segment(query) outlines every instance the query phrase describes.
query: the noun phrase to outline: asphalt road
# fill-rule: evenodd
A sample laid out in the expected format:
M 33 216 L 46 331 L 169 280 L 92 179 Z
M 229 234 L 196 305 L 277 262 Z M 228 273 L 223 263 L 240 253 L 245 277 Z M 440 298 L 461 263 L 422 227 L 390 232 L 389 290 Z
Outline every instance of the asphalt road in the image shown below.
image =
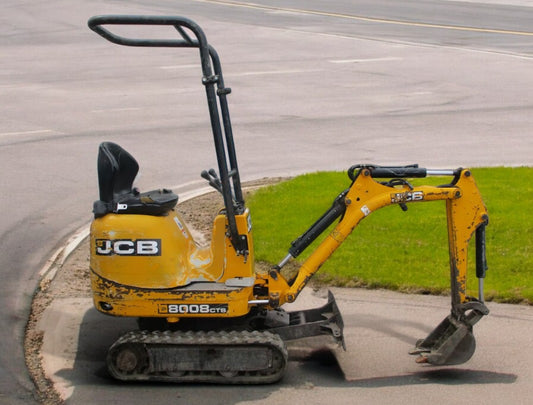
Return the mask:
M 474 326 L 478 350 L 468 362 L 460 366 L 438 367 L 417 364 L 407 354 L 417 339 L 426 336 L 449 311 L 449 298 L 419 295 L 407 295 L 393 292 L 335 288 L 334 293 L 345 323 L 344 334 L 348 351 L 334 350 L 335 360 L 324 355 L 303 361 L 291 360 L 284 378 L 278 384 L 261 386 L 221 386 L 154 384 L 125 384 L 111 380 L 104 366 L 107 349 L 121 334 L 136 327 L 135 320 L 104 317 L 93 308 L 91 298 L 75 296 L 55 298 L 41 321 L 47 331 L 41 352 L 48 375 L 53 379 L 56 389 L 69 404 L 117 403 L 122 404 L 167 403 L 210 405 L 244 404 L 269 405 L 280 403 L 300 404 L 322 404 L 330 402 L 341 404 L 449 404 L 459 398 L 474 404 L 529 403 L 533 393 L 532 378 L 533 351 L 528 349 L 533 328 L 533 311 L 529 307 L 489 303 L 491 314 Z M 313 292 L 306 287 L 292 308 L 317 308 L 326 302 L 326 291 Z M 54 281 L 54 288 L 66 281 L 60 277 Z M 67 260 L 66 269 L 75 269 Z M 306 342 L 305 351 L 313 343 Z
M 318 170 L 344 169 L 359 161 L 392 164 L 417 162 L 432 167 L 532 164 L 532 108 L 533 8 L 530 1 L 338 1 L 325 3 L 316 1 L 254 1 L 254 6 L 243 2 L 191 1 L 131 1 L 127 3 L 109 1 L 54 0 L 25 2 L 6 0 L 0 16 L 0 170 L 2 181 L 0 224 L 0 303 L 3 308 L 0 318 L 0 403 L 29 403 L 33 400 L 33 387 L 24 366 L 22 341 L 31 298 L 38 282 L 40 269 L 71 233 L 91 220 L 91 203 L 97 196 L 95 153 L 102 140 L 114 140 L 130 150 L 141 164 L 140 188 L 182 185 L 181 189 L 198 187 L 200 170 L 215 165 L 196 53 L 191 51 L 126 49 L 109 44 L 87 29 L 86 20 L 94 14 L 180 14 L 198 21 L 221 56 L 227 85 L 233 88 L 230 104 L 241 170 L 245 179 Z

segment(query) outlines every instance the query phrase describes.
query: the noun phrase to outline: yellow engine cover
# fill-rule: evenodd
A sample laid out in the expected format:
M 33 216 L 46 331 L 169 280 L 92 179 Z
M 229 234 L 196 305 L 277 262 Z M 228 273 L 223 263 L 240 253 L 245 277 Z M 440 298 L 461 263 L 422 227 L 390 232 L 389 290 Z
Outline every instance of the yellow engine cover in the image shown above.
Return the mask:
M 91 270 L 104 279 L 126 286 L 150 289 L 166 289 L 184 286 L 196 281 L 218 281 L 224 273 L 224 251 L 216 253 L 209 247 L 205 248 L 198 247 L 185 224 L 176 211 L 171 211 L 165 216 L 136 215 L 122 214 L 109 214 L 94 220 L 91 226 Z M 213 239 L 223 239 L 216 241 L 211 245 L 224 246 L 224 229 L 218 231 L 214 228 Z

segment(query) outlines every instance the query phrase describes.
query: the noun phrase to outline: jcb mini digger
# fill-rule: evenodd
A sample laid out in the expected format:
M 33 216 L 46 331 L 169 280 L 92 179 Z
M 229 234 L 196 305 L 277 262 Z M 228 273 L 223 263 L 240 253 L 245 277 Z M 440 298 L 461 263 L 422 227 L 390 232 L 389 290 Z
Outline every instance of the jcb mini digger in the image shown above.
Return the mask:
M 488 215 L 469 169 L 429 170 L 417 166 L 387 167 L 372 165 L 354 165 L 348 171 L 349 181 L 324 214 L 304 233 L 292 242 L 287 255 L 269 271 L 262 272 L 255 269 L 251 214 L 245 204 L 242 192 L 227 101 L 230 89 L 225 87 L 219 57 L 198 25 L 186 18 L 158 16 L 111 16 L 95 16 L 89 20 L 89 27 L 107 40 L 121 45 L 141 47 L 172 47 L 197 48 L 200 54 L 202 79 L 206 92 L 219 172 L 212 169 L 201 174 L 223 197 L 224 207 L 214 219 L 211 244 L 206 247 L 199 247 L 182 218 L 175 209 L 179 197 L 167 189 L 140 192 L 132 186 L 138 170 L 137 161 L 116 143 L 106 142 L 100 145 L 98 157 L 99 200 L 94 203 L 94 220 L 91 227 L 91 281 L 95 308 L 108 315 L 139 318 L 139 329 L 125 334 L 109 348 L 106 364 L 112 376 L 122 380 L 149 380 L 179 382 L 243 383 L 271 383 L 282 377 L 288 361 L 287 342 L 321 336 L 344 346 L 342 319 L 332 294 L 322 308 L 287 313 L 282 306 L 295 300 L 310 279 L 364 218 L 380 208 L 394 204 L 406 209 L 408 204 L 440 200 L 445 201 L 448 229 L 451 283 L 451 313 L 424 339 L 417 341 L 411 353 L 419 355 L 417 361 L 438 365 L 460 364 L 468 360 L 476 349 L 472 326 L 489 311 L 483 303 L 483 279 L 486 273 L 485 234 Z M 108 27 L 117 25 L 141 25 L 168 26 L 179 34 L 178 39 L 137 39 L 118 35 Z M 479 279 L 478 298 L 466 296 L 467 252 L 469 241 L 475 233 L 476 274 Z M 336 222 L 335 226 L 301 265 L 296 275 L 287 280 L 280 271 L 288 262 L 297 256 Z M 449 184 L 438 186 L 413 186 L 407 179 L 434 176 L 450 176 Z

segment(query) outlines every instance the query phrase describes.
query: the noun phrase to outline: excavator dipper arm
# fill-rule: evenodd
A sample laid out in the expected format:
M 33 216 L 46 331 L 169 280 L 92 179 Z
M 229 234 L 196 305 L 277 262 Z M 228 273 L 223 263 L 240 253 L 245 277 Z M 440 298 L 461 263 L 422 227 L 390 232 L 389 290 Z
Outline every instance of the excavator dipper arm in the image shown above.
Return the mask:
M 446 202 L 451 286 L 451 313 L 427 338 L 419 340 L 411 353 L 421 356 L 417 361 L 440 365 L 445 364 L 458 364 L 467 361 L 476 349 L 471 327 L 483 316 L 489 313 L 483 302 L 483 280 L 487 269 L 485 253 L 485 228 L 488 223 L 488 215 L 475 182 L 470 171 L 466 169 L 444 170 L 432 170 L 420 168 L 416 165 L 401 167 L 388 167 L 357 165 L 349 169 L 349 175 L 353 182 L 350 187 L 338 196 L 330 209 L 307 231 L 293 242 L 289 253 L 271 273 L 274 285 L 279 285 L 279 291 L 271 291 L 279 302 L 293 302 L 303 288 L 320 267 L 341 244 L 361 221 L 375 211 L 386 206 L 397 204 L 405 210 L 406 204 L 442 200 Z M 280 268 L 290 260 L 298 255 L 340 216 L 340 221 L 318 247 L 303 263 L 296 277 L 285 290 L 278 277 Z M 474 234 L 476 235 L 476 274 L 479 279 L 478 297 L 474 298 L 466 295 L 468 243 Z M 431 175 L 453 175 L 451 184 L 439 186 L 412 186 L 405 178 L 425 177 Z M 383 178 L 390 179 L 385 182 L 375 181 Z

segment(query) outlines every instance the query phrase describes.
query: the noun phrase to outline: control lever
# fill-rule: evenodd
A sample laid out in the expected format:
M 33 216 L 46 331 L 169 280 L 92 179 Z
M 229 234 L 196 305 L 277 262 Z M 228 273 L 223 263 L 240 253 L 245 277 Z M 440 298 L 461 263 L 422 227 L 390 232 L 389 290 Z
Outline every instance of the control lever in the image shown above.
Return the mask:
M 215 170 L 211 168 L 209 171 L 205 170 L 204 169 L 201 173 L 201 177 L 207 180 L 208 181 L 210 186 L 211 186 L 221 193 L 222 193 L 222 184 Z

